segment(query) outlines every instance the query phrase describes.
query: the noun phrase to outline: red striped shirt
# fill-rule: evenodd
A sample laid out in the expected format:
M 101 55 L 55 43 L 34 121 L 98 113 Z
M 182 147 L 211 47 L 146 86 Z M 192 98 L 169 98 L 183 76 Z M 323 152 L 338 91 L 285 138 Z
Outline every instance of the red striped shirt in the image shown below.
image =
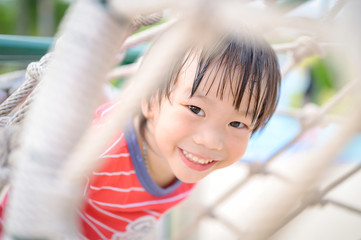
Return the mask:
M 149 233 L 154 227 L 155 222 L 161 215 L 187 197 L 194 185 L 179 182 L 174 186 L 169 186 L 168 189 L 160 189 L 161 194 L 155 195 L 148 191 L 154 187 L 154 183 L 146 171 L 136 171 L 136 168 L 142 170 L 146 169 L 142 161 L 142 166 L 134 167 L 134 158 L 139 156 L 131 156 L 132 152 L 136 151 L 140 154 L 137 143 L 128 144 L 126 140 L 126 136 L 120 132 L 109 145 L 110 147 L 102 154 L 100 158 L 103 162 L 101 168 L 93 172 L 91 181 L 89 183 L 84 209 L 80 213 L 82 224 L 84 237 L 91 239 L 139 239 Z M 144 187 L 140 178 L 146 179 L 150 183 L 150 187 Z M 98 112 L 100 119 L 104 112 L 102 108 Z M 110 108 L 105 108 L 106 111 Z
M 195 184 L 183 183 L 179 181 L 170 186 L 165 189 L 161 188 L 154 183 L 147 172 L 142 159 L 138 145 L 134 139 L 130 138 L 131 143 L 126 141 L 126 134 L 119 132 L 111 142 L 108 147 L 99 158 L 101 167 L 93 172 L 90 180 L 86 188 L 85 200 L 83 209 L 78 211 L 81 221 L 81 227 L 80 236 L 84 239 L 129 239 L 142 239 L 154 228 L 155 222 L 158 219 L 168 210 L 186 198 L 190 193 Z M 99 108 L 96 113 L 97 117 L 94 122 L 94 127 L 101 127 L 102 117 L 116 105 L 106 105 Z M 3 210 L 6 201 L 3 201 L 0 207 L 0 220 L 2 220 Z

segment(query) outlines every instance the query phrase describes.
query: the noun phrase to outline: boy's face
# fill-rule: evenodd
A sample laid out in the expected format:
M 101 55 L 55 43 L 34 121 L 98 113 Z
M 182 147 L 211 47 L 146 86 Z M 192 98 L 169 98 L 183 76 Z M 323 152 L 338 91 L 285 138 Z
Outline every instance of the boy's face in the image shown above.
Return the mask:
M 161 168 L 164 174 L 172 174 L 182 181 L 190 183 L 197 182 L 215 170 L 227 167 L 239 160 L 244 154 L 252 132 L 252 109 L 246 114 L 249 96 L 245 93 L 239 112 L 233 106 L 233 97 L 228 85 L 224 91 L 224 95 L 222 101 L 216 96 L 217 88 L 221 77 L 210 71 L 209 82 L 206 74 L 193 97 L 189 98 L 192 87 L 198 61 L 192 61 L 180 75 L 170 97 L 170 101 L 165 97 L 159 106 L 159 101 L 152 99 L 149 110 L 143 112 L 147 119 L 147 138 L 150 146 L 148 155 L 151 166 Z M 210 88 L 211 80 L 215 77 L 215 81 Z

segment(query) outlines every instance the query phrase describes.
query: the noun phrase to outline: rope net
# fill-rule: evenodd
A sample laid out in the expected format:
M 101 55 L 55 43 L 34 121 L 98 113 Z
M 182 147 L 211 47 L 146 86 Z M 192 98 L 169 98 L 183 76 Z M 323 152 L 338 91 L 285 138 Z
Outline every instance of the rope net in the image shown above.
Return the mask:
M 9 177 L 9 152 L 14 162 L 14 172 L 11 178 L 12 192 L 6 214 L 5 228 L 8 238 L 76 238 L 76 210 L 81 201 L 81 193 L 84 186 L 83 180 L 96 165 L 96 160 L 114 131 L 120 130 L 130 113 L 136 112 L 142 98 L 155 90 L 166 79 L 161 70 L 169 68 L 192 46 L 205 40 L 214 39 L 222 32 L 238 32 L 239 27 L 249 23 L 249 27 L 274 41 L 273 46 L 277 53 L 287 52 L 287 59 L 282 65 L 282 74 L 284 78 L 306 58 L 316 55 L 321 57 L 338 46 L 351 62 L 359 62 L 360 32 L 353 25 L 358 2 L 354 1 L 337 1 L 321 19 L 305 21 L 278 11 L 270 0 L 267 8 L 255 8 L 241 1 L 134 1 L 125 3 L 121 1 L 92 1 L 78 0 L 70 9 L 59 32 L 59 38 L 52 51 L 37 63 L 30 64 L 27 70 L 25 82 L 0 105 L 0 123 L 4 130 L 5 149 L 1 155 L 4 168 L 3 186 Z M 360 215 L 361 209 L 326 197 L 328 193 L 358 172 L 360 164 L 327 185 L 320 187 L 320 180 L 332 165 L 335 157 L 359 130 L 361 112 L 357 105 L 359 101 L 360 72 L 350 63 L 349 73 L 342 75 L 354 81 L 339 79 L 344 88 L 323 106 L 307 105 L 302 110 L 278 110 L 278 114 L 291 116 L 298 120 L 302 127 L 296 136 L 261 163 L 256 161 L 249 163 L 243 178 L 221 194 L 217 195 L 212 203 L 197 210 L 183 208 L 196 213 L 184 228 L 175 229 L 172 239 L 186 239 L 204 222 L 210 218 L 216 221 L 231 232 L 234 239 L 269 239 L 307 208 L 319 204 L 331 204 Z M 340 102 L 352 94 L 356 100 L 349 108 L 354 110 L 344 113 L 339 121 L 340 130 L 320 146 L 289 156 L 293 164 L 284 172 L 280 173 L 274 165 L 281 159 L 285 151 L 298 142 L 311 130 L 336 119 L 329 114 Z M 103 132 L 90 131 L 89 127 L 95 107 L 102 103 L 102 89 L 108 80 L 125 76 L 130 78 L 115 99 L 123 103 L 110 117 Z M 277 179 L 261 187 L 263 196 L 278 196 L 270 199 L 263 197 L 237 210 L 242 214 L 242 221 L 217 214 L 217 210 L 221 208 L 238 192 L 259 177 Z M 113 67 L 122 60 L 120 56 L 129 48 L 159 36 L 162 32 L 166 32 L 156 40 L 144 59 L 130 66 Z M 170 11 L 167 22 L 138 34 L 127 37 L 142 25 L 151 25 L 161 19 L 163 9 Z M 342 8 L 349 11 L 349 18 L 338 21 L 337 17 Z M 19 135 L 9 133 L 9 127 L 20 124 Z M 341 38 L 340 33 L 348 33 L 348 39 Z M 14 145 L 9 136 L 18 136 Z

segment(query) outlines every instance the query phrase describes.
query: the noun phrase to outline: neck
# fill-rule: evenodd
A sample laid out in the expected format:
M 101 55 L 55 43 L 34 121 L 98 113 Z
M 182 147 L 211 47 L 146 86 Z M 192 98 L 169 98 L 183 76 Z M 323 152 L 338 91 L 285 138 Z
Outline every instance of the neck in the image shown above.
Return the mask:
M 148 172 L 152 179 L 158 186 L 163 187 L 167 187 L 173 183 L 177 180 L 169 166 L 167 160 L 161 157 L 156 151 L 157 147 L 151 144 L 155 142 L 151 132 L 146 129 L 145 136 L 146 140 L 142 138 L 140 134 L 139 123 L 139 118 L 135 118 L 134 124 L 136 131 L 138 144 L 140 147 L 145 164 L 147 168 Z

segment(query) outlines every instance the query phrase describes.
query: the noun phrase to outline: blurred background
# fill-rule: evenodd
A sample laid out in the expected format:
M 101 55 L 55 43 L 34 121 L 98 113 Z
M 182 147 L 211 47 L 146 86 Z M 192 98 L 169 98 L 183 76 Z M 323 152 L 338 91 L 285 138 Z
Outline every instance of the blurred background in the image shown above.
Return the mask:
M 0 0 L 0 72 L 3 72 L 25 67 L 30 62 L 38 59 L 46 53 L 52 42 L 52 38 L 54 35 L 64 14 L 71 1 L 61 0 Z
M 302 127 L 297 119 L 287 114 L 282 114 L 283 110 L 288 109 L 299 110 L 308 105 L 322 106 L 330 100 L 345 84 L 350 79 L 344 79 L 344 74 L 339 72 L 340 67 L 336 61 L 339 51 L 330 51 L 321 56 L 310 56 L 304 59 L 287 74 L 282 81 L 281 97 L 278 108 L 279 112 L 262 132 L 256 133 L 252 138 L 245 156 L 240 163 L 232 168 L 222 171 L 211 176 L 201 183 L 196 193 L 180 207 L 168 214 L 159 225 L 158 231 L 152 239 L 168 239 L 173 233 L 178 231 L 191 219 L 195 217 L 195 209 L 211 204 L 224 192 L 226 187 L 232 185 L 247 175 L 246 165 L 253 162 L 261 163 L 265 161 L 298 134 Z M 30 62 L 37 61 L 44 55 L 53 44 L 55 35 L 63 17 L 72 1 L 68 0 L 0 0 L 0 74 L 8 73 L 19 70 L 24 70 Z M 350 211 L 345 208 L 329 205 L 325 206 L 319 205 L 308 209 L 297 217 L 274 238 L 279 240 L 298 239 L 361 239 L 361 217 L 360 212 Z M 261 8 L 271 5 L 289 16 L 297 16 L 306 19 L 319 19 L 335 5 L 336 0 L 279 0 L 259 1 L 247 1 Z M 287 172 L 290 153 L 300 152 L 313 146 L 321 145 L 338 127 L 337 121 L 313 129 L 305 134 L 297 143 L 290 146 L 282 156 L 276 168 L 281 171 Z M 231 214 L 239 204 L 247 204 L 252 199 L 266 197 L 254 190 L 269 180 L 257 179 L 249 186 L 240 191 L 218 209 L 216 215 L 224 216 L 238 226 L 242 226 L 242 217 L 238 214 Z M 359 133 L 347 146 L 341 154 L 335 158 L 335 165 L 325 180 L 324 184 L 331 182 L 354 166 L 361 163 L 361 137 Z M 238 239 L 235 233 L 221 223 L 208 216 L 203 222 L 186 237 L 189 239 Z M 330 196 L 350 205 L 355 209 L 361 209 L 361 193 L 360 189 L 361 179 L 358 173 L 343 182 Z M 149 45 L 143 44 L 127 51 L 126 56 L 121 65 L 135 62 Z M 348 103 L 352 101 L 352 97 L 343 99 L 330 113 L 338 117 L 348 110 Z M 16 87 L 6 88 L 5 83 L 0 82 L 0 103 L 6 99 Z M 278 53 L 281 66 L 286 65 L 287 53 Z M 120 86 L 123 79 L 119 78 L 111 81 L 111 87 L 116 88 Z M 342 17 L 342 11 L 335 17 Z M 217 179 L 223 179 L 221 184 Z M 143 27 L 140 31 L 147 29 Z M 273 198 L 278 196 L 269 196 Z

